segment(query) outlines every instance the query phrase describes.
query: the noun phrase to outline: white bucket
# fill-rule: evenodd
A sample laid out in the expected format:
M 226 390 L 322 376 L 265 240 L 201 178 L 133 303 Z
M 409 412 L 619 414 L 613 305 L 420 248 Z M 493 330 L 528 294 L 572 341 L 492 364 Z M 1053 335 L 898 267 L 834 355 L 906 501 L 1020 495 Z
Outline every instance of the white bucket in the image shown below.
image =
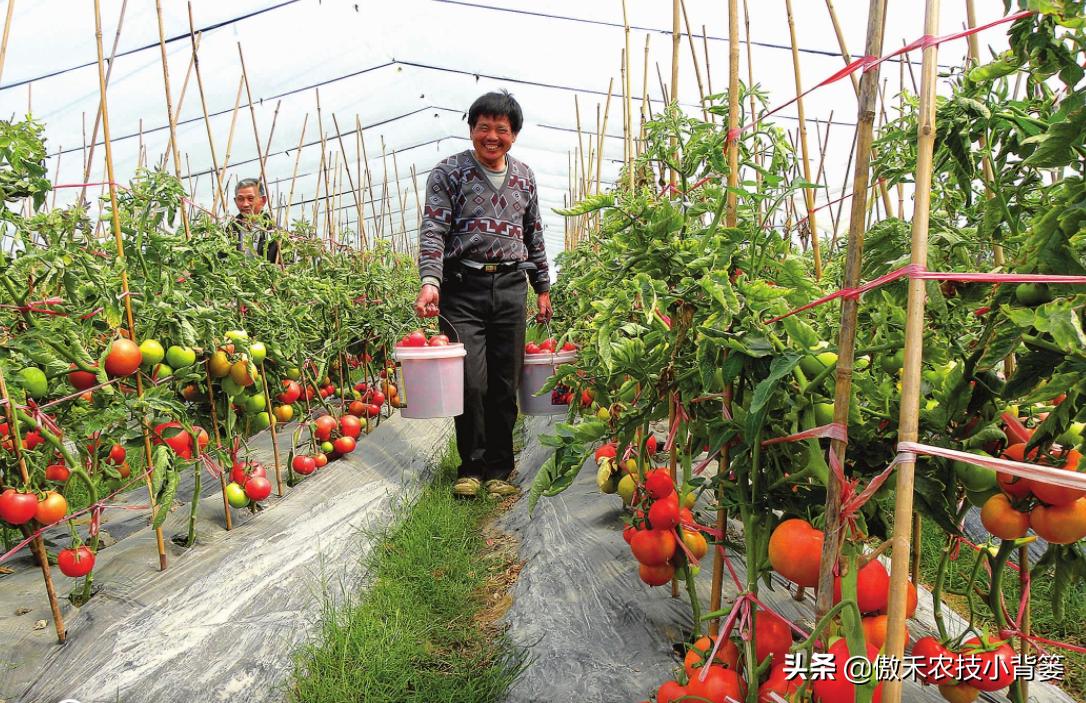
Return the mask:
M 545 384 L 554 373 L 559 365 L 569 363 L 575 360 L 577 355 L 575 351 L 547 354 L 524 354 L 519 392 L 520 413 L 527 415 L 541 415 L 564 414 L 568 411 L 569 404 L 553 402 L 553 393 L 546 393 L 540 396 L 535 395 Z
M 462 343 L 452 343 L 444 346 L 406 347 L 395 347 L 393 356 L 402 364 L 402 382 L 407 403 L 400 411 L 404 418 L 421 419 L 458 416 L 463 413 L 464 389 L 464 359 L 466 351 Z

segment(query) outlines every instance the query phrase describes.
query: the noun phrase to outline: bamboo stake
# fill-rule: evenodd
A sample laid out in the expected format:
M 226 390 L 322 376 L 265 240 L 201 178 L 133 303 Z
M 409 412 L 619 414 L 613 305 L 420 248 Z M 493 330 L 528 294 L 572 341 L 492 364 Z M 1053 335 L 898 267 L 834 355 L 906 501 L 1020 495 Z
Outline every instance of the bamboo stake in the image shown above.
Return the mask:
M 59 145 L 58 147 L 56 168 L 53 183 L 60 183 L 59 178 L 60 164 L 63 150 L 63 146 Z M 51 198 L 50 208 L 55 209 L 57 193 L 57 189 L 54 188 Z
M 95 21 L 100 97 L 100 107 L 107 174 L 112 216 L 112 228 L 117 251 L 117 258 L 123 262 L 125 258 L 120 222 L 109 125 L 106 86 L 101 27 L 100 0 L 94 0 Z M 121 267 L 121 282 L 128 328 L 131 339 L 136 340 L 134 321 L 127 270 Z M 143 432 L 146 466 L 152 466 L 152 452 L 147 420 L 145 416 L 140 419 Z M 167 563 L 164 541 L 161 526 L 155 530 L 160 570 L 165 570 Z M 152 489 L 150 472 L 145 472 L 145 476 L 153 520 L 157 512 L 156 497 Z M 137 373 L 136 378 L 137 397 L 143 398 L 142 378 Z
M 680 0 L 673 0 L 672 47 L 671 93 L 669 102 L 673 102 L 677 108 L 679 99 L 679 61 L 680 29 Z M 677 183 L 678 177 L 676 170 L 672 169 L 670 173 L 670 185 L 674 189 Z M 671 138 L 671 151 L 678 152 L 678 142 L 676 137 Z
M 384 234 L 384 219 L 387 212 L 389 220 L 388 238 L 394 242 L 394 234 L 392 230 L 391 209 L 391 203 L 388 186 L 388 179 L 389 177 L 387 159 L 387 151 L 385 141 L 382 134 L 380 137 L 381 149 L 381 157 L 383 172 L 381 215 L 382 219 L 381 224 L 381 230 Z
M 927 263 L 928 231 L 933 151 L 936 132 L 936 114 L 937 44 L 923 49 L 922 85 L 918 118 L 918 155 L 915 180 L 915 204 L 912 223 L 912 263 L 922 267 Z M 893 541 L 886 655 L 902 659 L 905 643 L 904 631 L 909 550 L 908 545 L 913 509 L 915 457 L 906 456 L 897 466 Z M 916 442 L 918 435 L 918 420 L 925 305 L 925 281 L 913 278 L 909 281 L 904 368 L 899 427 L 899 442 Z M 939 29 L 939 0 L 926 0 L 924 35 L 937 36 Z M 887 703 L 900 703 L 903 683 L 892 677 L 885 685 L 883 700 Z
M 190 53 L 189 62 L 174 115 L 175 120 L 180 116 L 189 83 L 193 70 L 194 62 Z M 171 134 L 163 159 L 162 168 L 165 169 L 168 163 L 175 140 Z M 196 38 L 197 50 L 202 38 L 202 33 L 198 33 Z
M 980 147 L 982 154 L 982 171 L 985 181 L 985 194 L 987 200 L 992 197 L 991 185 L 995 179 L 993 170 L 987 148 L 987 136 L 982 133 L 979 140 Z M 967 39 L 968 43 L 968 60 L 975 65 L 979 63 L 979 42 L 977 34 L 970 34 Z M 976 27 L 976 16 L 974 0 L 966 0 L 967 22 L 969 29 Z M 1003 266 L 1005 262 L 1002 244 L 993 243 L 993 256 L 996 266 Z
M 209 370 L 210 359 L 204 363 L 207 383 L 207 392 L 214 436 L 217 448 L 222 448 L 221 434 L 217 417 L 217 412 L 214 394 L 213 380 Z M 225 472 L 219 471 L 219 480 L 223 501 L 225 525 L 227 531 L 232 530 L 232 516 L 226 490 Z
M 174 153 L 175 176 L 180 182 L 182 178 L 180 164 L 180 158 L 177 152 L 176 129 L 176 119 L 172 104 L 165 39 L 165 33 L 161 7 L 161 0 L 156 0 L 155 4 L 158 26 L 160 51 L 161 57 L 164 87 L 170 135 L 170 144 Z M 187 207 L 182 206 L 181 213 L 184 234 L 186 240 L 191 239 L 191 233 Z
M 66 628 L 53 581 L 47 554 L 42 536 L 38 534 L 31 543 L 31 548 L 41 570 L 53 619 L 58 641 L 63 644 L 66 639 Z M 8 425 L 11 429 L 14 452 L 24 485 L 29 485 L 30 478 L 22 450 L 23 444 L 22 435 L 17 422 L 13 402 L 9 394 L 2 368 L 0 368 L 0 394 L 4 402 Z M 25 525 L 22 529 L 25 536 L 29 536 L 30 530 Z M 10 25 L 10 8 L 13 2 L 9 2 L 9 15 L 8 22 Z M 5 27 L 5 42 L 7 31 Z
M 233 107 L 226 148 L 226 151 L 222 165 L 217 177 L 221 179 L 225 176 L 231 158 L 232 148 L 236 125 L 237 116 L 240 108 L 241 96 L 244 85 L 243 78 L 239 76 L 234 107 Z M 213 194 L 213 201 L 211 211 L 216 211 L 218 205 L 217 196 Z
M 623 141 L 623 169 L 629 174 L 630 155 L 628 141 L 628 123 L 629 117 L 627 109 L 626 91 L 627 77 L 627 57 L 624 49 L 622 50 L 620 64 L 620 85 L 623 93 L 622 100 L 622 119 Z
M 339 193 L 339 153 L 334 153 L 333 156 L 332 166 L 330 170 L 332 174 L 331 186 L 328 190 L 326 198 L 326 214 L 327 218 L 329 242 L 333 248 L 337 242 L 336 231 L 337 197 Z
M 651 118 L 651 110 L 648 92 L 650 41 L 651 35 L 646 34 L 643 65 L 642 105 L 641 106 L 641 130 L 642 148 L 644 147 L 645 133 L 645 122 Z
M 265 194 L 269 193 L 265 168 L 265 153 L 262 149 L 261 145 L 260 134 L 257 124 L 254 106 L 242 48 L 240 40 L 237 45 L 243 80 L 248 101 L 254 136 L 260 168 L 260 180 L 264 187 Z
M 423 212 L 417 177 L 416 168 L 414 164 L 411 164 L 410 170 L 414 192 L 417 215 L 417 226 L 421 227 Z
M 702 79 L 698 56 L 691 31 L 685 4 L 685 0 L 680 0 L 680 6 L 685 29 L 692 57 L 696 80 L 699 90 L 701 107 L 704 121 L 709 122 L 709 115 L 705 103 L 706 93 Z
M 286 217 L 288 221 L 285 225 L 289 226 L 290 209 L 293 203 L 293 195 L 298 172 L 299 165 L 308 121 L 308 111 L 304 116 L 303 123 L 296 152 L 295 162 L 293 168 L 289 191 L 286 203 L 287 211 Z
M 844 36 L 832 0 L 826 0 L 827 7 L 843 59 L 846 64 L 851 63 L 852 59 L 846 44 Z M 885 184 L 880 181 L 879 186 L 880 193 L 882 197 L 884 206 L 889 213 L 890 209 L 890 197 Z M 850 76 L 856 94 L 859 98 L 859 83 L 854 72 Z
M 726 221 L 727 226 L 735 228 L 737 221 L 737 203 L 736 190 L 738 183 L 738 156 L 739 146 L 737 132 L 739 125 L 739 73 L 738 0 L 728 0 L 729 54 L 729 84 L 728 95 L 729 103 L 728 118 L 729 134 L 735 136 L 727 141 L 728 175 L 728 187 Z M 710 594 L 710 611 L 718 611 L 721 607 L 724 564 L 724 560 L 718 550 L 714 550 L 713 570 Z M 726 534 L 727 522 L 727 511 L 722 507 L 717 510 L 716 527 L 722 535 Z M 728 448 L 723 446 L 718 464 L 718 471 L 725 471 L 729 463 Z M 712 619 L 709 626 L 710 636 L 716 636 L 719 632 L 719 619 Z M 730 388 L 725 388 L 725 410 L 730 402 Z
M 86 157 L 83 184 L 89 181 L 101 118 L 101 104 L 96 112 L 90 142 L 89 155 Z M 109 60 L 105 80 L 107 87 L 110 80 L 126 10 L 127 0 L 123 0 Z M 82 206 L 86 201 L 86 186 L 83 186 L 80 191 L 78 202 Z M 9 0 L 9 13 L 15 0 Z M 10 24 L 10 20 L 5 26 L 5 32 Z
M 597 122 L 599 130 L 597 137 L 597 153 L 595 189 L 596 194 L 600 194 L 603 155 L 604 137 L 606 130 L 613 87 L 613 77 L 609 82 L 608 92 L 603 114 L 602 123 L 599 120 L 599 107 L 597 103 Z
M 799 139 L 802 156 L 803 177 L 808 183 L 812 182 L 807 133 L 798 48 L 791 0 L 785 0 L 787 19 L 790 37 L 797 98 L 796 102 L 797 106 L 799 125 Z M 816 280 L 822 277 L 822 266 L 815 208 L 814 203 L 814 190 L 807 186 L 804 190 L 804 197 L 807 213 L 807 222 L 811 237 L 811 246 L 814 264 L 814 273 Z
M 706 83 L 709 95 L 715 94 L 713 90 L 711 78 L 711 69 L 710 54 L 708 46 L 707 33 L 706 24 L 701 25 L 702 32 L 703 52 L 706 70 Z M 711 113 L 710 117 L 715 125 L 716 120 L 716 115 Z M 749 39 L 748 41 L 748 52 L 749 50 Z
M 369 169 L 368 158 L 364 138 L 364 134 L 358 114 L 356 112 L 356 129 L 362 153 L 362 159 L 365 166 L 365 175 L 367 191 L 369 195 L 371 214 L 371 219 L 375 212 L 375 204 L 372 175 Z M 379 232 L 376 236 L 379 238 Z
M 862 75 L 860 89 L 860 98 L 857 117 L 856 146 L 857 159 L 853 179 L 853 196 L 846 255 L 844 287 L 856 287 L 859 283 L 863 252 L 864 214 L 869 190 L 870 163 L 879 75 L 877 68 Z M 851 394 L 858 302 L 854 297 L 842 300 L 834 401 L 834 422 L 847 426 Z M 816 608 L 820 617 L 832 607 L 834 570 L 839 554 L 842 534 L 840 529 L 841 487 L 836 480 L 831 480 L 827 488 L 825 519 L 826 527 L 820 566 L 818 594 Z M 867 31 L 866 52 L 870 55 L 880 55 L 884 36 L 882 31 L 886 0 L 870 0 Z M 832 440 L 831 451 L 843 463 L 848 444 L 839 440 Z
M 9 0 L 8 2 L 5 22 L 3 32 L 2 39 L 0 39 L 0 77 L 2 75 L 12 23 L 15 0 Z
M 348 164 L 348 159 L 340 128 L 335 114 L 333 112 L 332 116 L 337 138 L 346 168 L 347 178 L 356 206 L 357 215 L 359 219 L 360 237 L 360 247 L 361 245 L 361 233 L 363 214 L 361 200 L 361 182 L 356 189 L 355 182 Z
M 215 181 L 219 201 L 223 206 L 224 215 L 229 216 L 226 204 L 222 181 L 222 175 L 219 171 L 218 161 L 211 126 L 201 74 L 194 25 L 191 0 L 188 3 L 188 10 L 190 30 L 190 37 L 192 45 L 192 59 L 208 139 L 213 171 L 215 175 Z
M 626 167 L 628 172 L 629 190 L 634 191 L 635 183 L 633 170 L 634 152 L 634 145 L 632 137 L 632 106 L 631 87 L 632 79 L 630 63 L 631 59 L 630 46 L 630 27 L 628 16 L 626 0 L 622 0 L 622 5 L 625 47 L 623 54 L 623 66 L 624 124 L 624 142 L 627 156 Z
M 318 129 L 324 166 L 323 173 L 325 191 L 326 229 L 326 234 L 331 244 L 333 224 L 332 222 L 333 214 L 329 201 L 334 192 L 330 185 L 328 172 L 327 149 L 326 135 L 323 129 L 323 122 L 319 91 L 319 87 L 315 91 L 317 113 Z

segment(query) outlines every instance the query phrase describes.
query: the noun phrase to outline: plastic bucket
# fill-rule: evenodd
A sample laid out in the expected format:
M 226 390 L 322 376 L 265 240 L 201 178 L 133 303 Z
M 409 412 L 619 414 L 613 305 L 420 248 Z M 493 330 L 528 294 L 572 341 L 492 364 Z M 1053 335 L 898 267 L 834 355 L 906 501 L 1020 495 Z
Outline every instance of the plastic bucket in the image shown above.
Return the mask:
M 568 411 L 569 404 L 556 402 L 557 394 L 552 391 L 539 396 L 535 395 L 546 383 L 560 364 L 570 363 L 576 359 L 576 351 L 548 354 L 533 354 L 524 356 L 520 384 L 518 393 L 520 412 L 526 415 L 541 415 L 564 414 Z
M 463 414 L 464 389 L 464 359 L 466 351 L 462 343 L 453 343 L 443 346 L 429 347 L 395 347 L 394 356 L 401 365 L 404 396 L 408 403 L 400 410 L 404 418 L 421 419 L 457 416 Z

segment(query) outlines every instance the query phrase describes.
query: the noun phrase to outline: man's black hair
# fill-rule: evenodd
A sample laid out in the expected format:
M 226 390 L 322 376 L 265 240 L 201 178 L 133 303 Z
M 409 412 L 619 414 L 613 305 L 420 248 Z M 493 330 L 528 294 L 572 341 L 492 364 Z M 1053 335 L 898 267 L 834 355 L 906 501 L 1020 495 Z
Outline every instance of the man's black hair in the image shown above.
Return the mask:
M 468 123 L 473 130 L 480 116 L 501 117 L 507 117 L 514 134 L 518 134 L 523 124 L 523 114 L 519 104 L 508 91 L 504 90 L 498 92 L 490 92 L 478 98 L 471 106 L 468 113 Z

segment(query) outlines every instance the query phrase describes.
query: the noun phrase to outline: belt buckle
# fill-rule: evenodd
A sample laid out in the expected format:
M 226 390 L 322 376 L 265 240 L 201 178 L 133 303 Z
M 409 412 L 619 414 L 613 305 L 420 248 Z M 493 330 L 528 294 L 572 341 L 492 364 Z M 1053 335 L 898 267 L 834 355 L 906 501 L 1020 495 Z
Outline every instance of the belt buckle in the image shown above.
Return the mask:
M 487 273 L 496 273 L 499 269 L 498 264 L 491 263 L 483 265 L 483 271 Z

